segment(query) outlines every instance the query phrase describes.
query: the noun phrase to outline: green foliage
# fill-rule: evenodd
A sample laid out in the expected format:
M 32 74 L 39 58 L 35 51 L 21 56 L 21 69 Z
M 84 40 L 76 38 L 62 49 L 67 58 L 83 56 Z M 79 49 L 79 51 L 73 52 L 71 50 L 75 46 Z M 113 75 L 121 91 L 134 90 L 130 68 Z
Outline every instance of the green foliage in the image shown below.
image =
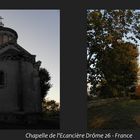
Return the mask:
M 128 87 L 134 85 L 137 81 L 137 73 L 138 69 L 137 58 L 138 55 L 137 42 L 140 38 L 140 12 L 133 10 L 88 10 L 87 13 L 87 83 L 91 85 L 91 89 L 90 92 L 96 94 L 98 89 L 99 84 L 103 95 L 106 89 L 106 95 L 112 93 L 112 96 L 119 96 L 126 95 Z M 101 85 L 103 81 L 107 81 L 105 85 Z
M 47 93 L 51 87 L 53 85 L 50 84 L 50 80 L 51 78 L 49 72 L 44 68 L 40 68 L 39 71 L 40 82 L 41 92 L 42 101 L 44 98 L 47 94 Z
M 137 80 L 138 64 L 137 62 L 138 50 L 136 46 L 130 43 L 122 43 L 120 44 L 116 46 L 115 45 L 113 49 L 107 50 L 105 51 L 103 59 L 101 61 L 101 65 L 100 67 L 103 73 L 104 73 L 104 77 L 106 77 L 107 82 L 110 87 L 115 89 L 118 91 L 118 95 L 122 93 L 123 94 L 124 94 L 123 96 L 127 95 L 128 91 L 128 87 L 132 86 L 132 85 L 136 84 Z
M 135 95 L 139 97 L 140 97 L 140 85 L 137 85 L 136 88 Z
M 59 120 L 60 106 L 60 104 L 53 100 L 46 100 L 44 99 L 42 103 L 43 111 L 43 119 L 46 120 Z
M 102 84 L 100 91 L 99 97 L 102 98 L 109 98 L 110 97 L 111 99 L 112 95 L 112 92 L 110 87 L 106 84 Z
M 55 100 L 45 100 L 44 98 L 43 103 L 43 111 L 48 112 L 59 112 L 60 108 L 59 102 L 58 104 Z

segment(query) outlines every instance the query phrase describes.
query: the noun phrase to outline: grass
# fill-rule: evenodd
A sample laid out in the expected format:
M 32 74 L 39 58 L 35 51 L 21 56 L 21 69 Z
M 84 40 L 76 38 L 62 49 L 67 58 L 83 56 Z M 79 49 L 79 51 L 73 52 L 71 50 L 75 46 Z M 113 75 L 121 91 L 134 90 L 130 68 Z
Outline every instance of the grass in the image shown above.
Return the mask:
M 97 106 L 93 104 L 93 105 L 88 108 L 88 128 L 91 129 L 136 129 L 140 128 L 140 99 L 138 100 L 127 99 L 118 101 L 111 102 L 107 102 L 103 104 L 101 104 Z

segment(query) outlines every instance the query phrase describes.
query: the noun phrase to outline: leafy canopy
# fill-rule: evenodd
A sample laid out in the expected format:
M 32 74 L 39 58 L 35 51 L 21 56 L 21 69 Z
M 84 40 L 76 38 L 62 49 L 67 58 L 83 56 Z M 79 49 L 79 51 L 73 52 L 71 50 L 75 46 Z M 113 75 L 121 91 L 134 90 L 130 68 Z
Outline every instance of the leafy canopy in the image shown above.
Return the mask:
M 95 93 L 97 89 L 97 86 L 103 82 L 101 81 L 105 81 L 108 85 L 108 87 L 113 87 L 115 84 L 114 88 L 118 90 L 126 90 L 126 86 L 127 87 L 134 84 L 137 80 L 137 74 L 138 66 L 137 61 L 138 51 L 137 46 L 138 41 L 140 38 L 140 12 L 137 10 L 88 10 L 87 13 L 87 83 L 91 85 L 90 91 Z

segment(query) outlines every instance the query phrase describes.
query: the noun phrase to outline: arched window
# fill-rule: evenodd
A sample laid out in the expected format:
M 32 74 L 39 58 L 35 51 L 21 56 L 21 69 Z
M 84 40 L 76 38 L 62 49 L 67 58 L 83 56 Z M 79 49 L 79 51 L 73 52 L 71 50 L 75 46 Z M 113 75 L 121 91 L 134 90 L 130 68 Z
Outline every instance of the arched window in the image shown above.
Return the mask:
M 3 86 L 4 84 L 4 72 L 2 71 L 0 71 L 0 86 Z

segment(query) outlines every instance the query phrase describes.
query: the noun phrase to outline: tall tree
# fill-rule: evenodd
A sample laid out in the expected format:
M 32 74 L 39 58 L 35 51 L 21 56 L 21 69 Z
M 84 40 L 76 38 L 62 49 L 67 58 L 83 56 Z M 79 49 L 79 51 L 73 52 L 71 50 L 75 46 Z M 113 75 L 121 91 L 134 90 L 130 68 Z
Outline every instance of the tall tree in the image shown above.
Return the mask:
M 108 66 L 110 69 L 111 65 L 113 68 L 116 64 L 117 62 L 116 58 L 114 61 L 113 66 L 111 61 L 101 61 L 106 59 L 104 58 L 113 53 L 117 54 L 114 51 L 116 51 L 120 49 L 120 51 L 123 51 L 120 46 L 135 46 L 131 44 L 132 45 L 125 44 L 126 40 L 128 41 L 126 42 L 134 42 L 136 47 L 137 42 L 140 38 L 140 19 L 139 21 L 140 16 L 140 12 L 137 10 L 88 10 L 87 13 L 87 80 L 88 86 L 89 84 L 91 88 L 90 92 L 92 93 L 96 93 L 97 88 L 96 88 L 103 80 L 107 82 L 109 82 L 109 77 L 106 75 L 109 75 L 109 70 L 105 70 L 105 67 Z M 110 63 L 108 65 L 105 63 Z M 112 72 L 113 73 L 114 72 L 110 70 L 110 72 Z M 112 52 L 111 50 L 115 49 Z M 124 52 L 119 52 L 122 53 Z
M 44 99 L 52 85 L 50 84 L 50 80 L 51 78 L 49 72 L 44 68 L 40 68 L 39 70 L 40 84 L 41 89 L 41 93 L 42 101 Z
M 106 50 L 104 53 L 103 59 L 101 61 L 101 65 L 100 67 L 103 73 L 108 85 L 108 87 L 109 85 L 111 90 L 115 90 L 115 94 L 117 94 L 113 96 L 127 96 L 129 91 L 130 87 L 135 86 L 137 82 L 138 64 L 137 58 L 138 54 L 138 50 L 137 46 L 131 43 L 125 42 L 127 43 L 121 43 L 114 47 Z M 113 94 L 113 91 L 112 92 Z

